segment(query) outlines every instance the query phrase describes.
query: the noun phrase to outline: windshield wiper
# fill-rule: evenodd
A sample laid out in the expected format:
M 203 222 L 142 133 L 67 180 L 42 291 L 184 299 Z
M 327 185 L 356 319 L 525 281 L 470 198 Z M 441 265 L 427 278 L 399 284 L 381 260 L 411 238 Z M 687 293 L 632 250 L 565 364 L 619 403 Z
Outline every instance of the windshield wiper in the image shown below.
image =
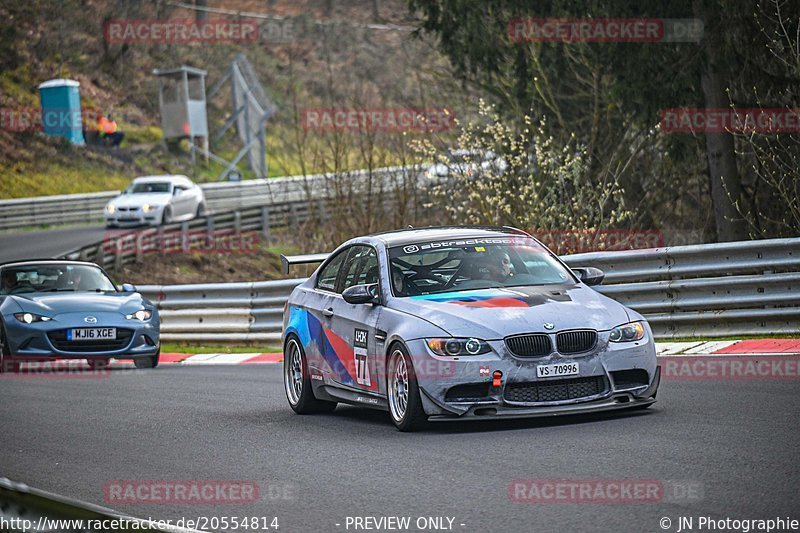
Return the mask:
M 58 292 L 75 291 L 75 289 L 69 288 L 53 288 L 51 289 L 50 289 L 46 292 Z

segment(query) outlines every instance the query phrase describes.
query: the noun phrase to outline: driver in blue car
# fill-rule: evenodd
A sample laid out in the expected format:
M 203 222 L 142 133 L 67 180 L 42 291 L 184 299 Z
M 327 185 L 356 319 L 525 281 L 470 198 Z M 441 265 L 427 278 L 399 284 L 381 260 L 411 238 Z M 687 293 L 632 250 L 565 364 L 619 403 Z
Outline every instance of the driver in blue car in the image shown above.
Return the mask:
M 0 291 L 5 294 L 10 293 L 17 285 L 17 279 L 16 274 L 13 270 L 8 270 L 3 272 L 2 279 L 2 286 L 0 287 Z

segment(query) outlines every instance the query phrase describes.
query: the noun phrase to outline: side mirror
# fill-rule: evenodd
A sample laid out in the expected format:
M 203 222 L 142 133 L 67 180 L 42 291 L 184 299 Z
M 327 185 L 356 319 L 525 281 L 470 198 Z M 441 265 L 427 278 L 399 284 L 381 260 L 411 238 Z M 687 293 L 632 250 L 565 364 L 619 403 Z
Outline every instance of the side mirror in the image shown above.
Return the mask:
M 589 286 L 601 285 L 605 275 L 603 271 L 594 267 L 582 267 L 572 269 L 578 276 L 582 282 Z
M 379 302 L 378 293 L 378 288 L 377 284 L 371 284 L 367 285 L 356 285 L 348 288 L 343 291 L 342 296 L 345 302 L 352 304 L 363 304 L 372 303 L 374 304 Z
M 137 290 L 135 286 L 131 284 L 127 283 L 123 283 L 125 284 L 122 284 L 122 292 L 136 292 Z

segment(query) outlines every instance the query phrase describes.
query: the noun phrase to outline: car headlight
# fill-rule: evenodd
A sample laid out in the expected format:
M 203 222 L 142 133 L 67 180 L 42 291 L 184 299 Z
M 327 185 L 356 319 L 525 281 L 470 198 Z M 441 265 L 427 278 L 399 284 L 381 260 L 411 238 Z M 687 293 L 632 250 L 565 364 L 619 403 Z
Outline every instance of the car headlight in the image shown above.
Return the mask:
M 16 313 L 14 315 L 17 320 L 24 323 L 29 324 L 36 322 L 44 322 L 52 320 L 50 317 L 43 316 L 30 313 Z
M 484 341 L 476 338 L 433 338 L 431 339 L 426 339 L 426 343 L 433 353 L 443 356 L 467 356 L 483 354 L 491 351 L 491 347 Z
M 144 204 L 142 207 L 142 211 L 145 213 L 147 213 L 155 209 L 155 206 L 152 206 L 148 204 Z
M 609 338 L 609 342 L 629 342 L 641 340 L 645 334 L 645 329 L 642 322 L 633 322 L 625 324 L 616 327 L 611 330 Z
M 145 321 L 149 320 L 152 316 L 152 310 L 146 309 L 142 309 L 132 314 L 126 315 L 125 319 L 134 320 Z
M 114 214 L 116 210 L 116 207 L 112 204 L 110 204 L 106 206 L 106 210 L 108 214 Z

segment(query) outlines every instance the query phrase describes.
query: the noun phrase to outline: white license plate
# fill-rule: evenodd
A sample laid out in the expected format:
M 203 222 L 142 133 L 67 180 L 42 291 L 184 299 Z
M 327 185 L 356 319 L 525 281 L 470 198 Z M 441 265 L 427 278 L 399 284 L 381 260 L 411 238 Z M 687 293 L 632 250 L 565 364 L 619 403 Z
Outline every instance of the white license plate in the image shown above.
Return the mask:
M 71 329 L 67 331 L 67 341 L 93 340 L 116 340 L 116 328 L 80 328 L 78 329 Z
M 579 373 L 579 365 L 576 363 L 563 363 L 559 364 L 541 365 L 537 366 L 537 377 L 542 378 L 567 376 L 576 375 Z

